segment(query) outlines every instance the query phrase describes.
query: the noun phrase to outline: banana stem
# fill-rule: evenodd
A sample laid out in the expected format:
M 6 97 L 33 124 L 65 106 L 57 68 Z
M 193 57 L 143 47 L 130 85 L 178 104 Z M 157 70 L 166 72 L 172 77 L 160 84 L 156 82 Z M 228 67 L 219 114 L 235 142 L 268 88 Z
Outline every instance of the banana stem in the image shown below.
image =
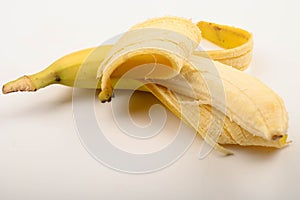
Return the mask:
M 55 73 L 49 73 L 48 71 L 44 70 L 40 72 L 32 75 L 26 75 L 19 78 L 13 81 L 9 82 L 4 85 L 3 84 L 2 90 L 3 94 L 20 91 L 35 91 L 39 89 L 55 83 L 57 83 L 60 81 L 60 77 L 55 75 Z

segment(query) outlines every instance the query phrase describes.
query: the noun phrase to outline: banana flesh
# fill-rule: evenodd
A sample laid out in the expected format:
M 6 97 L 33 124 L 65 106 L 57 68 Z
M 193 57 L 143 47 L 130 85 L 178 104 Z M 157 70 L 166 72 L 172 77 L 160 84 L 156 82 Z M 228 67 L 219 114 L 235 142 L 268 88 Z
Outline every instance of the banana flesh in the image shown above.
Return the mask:
M 286 134 L 282 137 L 275 140 L 269 140 L 255 135 L 246 130 L 233 121 L 227 116 L 226 116 L 223 127 L 222 126 L 222 131 L 217 141 L 218 144 L 236 144 L 244 146 L 263 146 L 281 148 L 285 146 L 286 144 L 287 135 Z M 153 84 L 147 84 L 146 88 L 153 94 L 167 107 L 174 113 L 177 117 L 182 118 L 180 110 L 180 104 L 177 97 L 182 95 L 180 94 L 176 94 L 166 88 L 159 85 Z M 206 104 L 199 104 L 199 112 L 198 114 L 198 110 L 192 109 L 190 111 L 192 116 L 196 116 L 200 113 L 200 124 L 196 125 L 193 121 L 184 118 L 185 123 L 192 127 L 196 129 L 199 134 L 204 138 L 206 137 L 207 130 L 212 118 L 211 106 Z M 220 146 L 215 146 L 216 149 L 227 154 L 232 153 Z M 219 112 L 217 116 L 222 116 L 223 114 Z
M 129 89 L 134 88 L 134 79 L 142 82 L 146 79 L 152 79 L 171 86 L 167 88 L 157 84 L 148 83 L 141 89 L 152 93 L 168 108 L 178 117 L 198 132 L 207 142 L 218 150 L 226 154 L 232 153 L 218 144 L 237 144 L 245 146 L 250 145 L 266 146 L 280 148 L 287 144 L 287 114 L 283 102 L 279 96 L 257 79 L 240 71 L 246 69 L 250 63 L 253 45 L 252 34 L 242 29 L 206 22 L 200 22 L 195 25 L 190 20 L 174 17 L 165 17 L 148 20 L 133 27 L 113 46 L 102 46 L 98 48 L 92 48 L 73 53 L 58 60 L 42 71 L 36 74 L 22 77 L 4 85 L 2 89 L 3 93 L 19 91 L 34 91 L 52 84 L 58 84 L 86 88 L 102 88 L 99 97 L 101 101 L 109 101 L 114 87 L 119 78 L 132 69 L 143 64 L 156 63 L 155 67 L 151 65 L 146 77 L 142 74 L 130 77 L 126 85 L 121 85 L 120 89 Z M 226 102 L 217 102 L 211 106 L 211 96 L 206 84 L 207 79 L 203 79 L 203 75 L 207 74 L 211 77 L 208 58 L 215 60 L 214 65 L 223 84 Z M 197 103 L 198 110 L 190 109 L 188 116 L 183 116 L 180 112 L 180 104 L 177 97 L 186 98 Z M 217 139 L 207 134 L 208 127 L 213 118 L 223 120 L 221 133 Z M 202 37 L 224 48 L 223 50 L 209 51 L 195 51 Z M 182 75 L 191 86 L 194 92 L 193 94 L 171 81 L 179 74 Z M 83 63 L 89 66 L 84 73 L 77 74 Z M 91 54 L 96 52 L 96 57 L 87 59 Z M 162 66 L 167 66 L 172 70 L 163 70 Z M 199 64 L 196 69 L 193 64 L 195 60 Z M 96 78 L 100 78 L 99 82 L 95 85 Z

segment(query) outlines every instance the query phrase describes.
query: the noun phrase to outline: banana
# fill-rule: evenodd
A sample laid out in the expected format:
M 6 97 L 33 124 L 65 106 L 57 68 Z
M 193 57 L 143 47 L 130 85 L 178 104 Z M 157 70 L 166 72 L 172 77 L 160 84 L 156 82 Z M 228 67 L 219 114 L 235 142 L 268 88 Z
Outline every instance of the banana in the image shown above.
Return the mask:
M 273 91 L 257 79 L 240 71 L 246 69 L 250 62 L 253 45 L 252 34 L 242 29 L 206 22 L 200 22 L 195 25 L 190 20 L 174 17 L 163 17 L 149 20 L 132 27 L 116 44 L 87 49 L 70 54 L 61 58 L 39 73 L 21 77 L 4 85 L 2 89 L 4 94 L 19 91 L 34 91 L 52 84 L 62 84 L 68 86 L 86 88 L 101 88 L 99 98 L 102 102 L 111 100 L 113 88 L 128 89 L 135 89 L 135 81 L 146 83 L 140 90 L 151 92 L 155 96 L 178 117 L 194 129 L 211 145 L 216 149 L 226 154 L 232 153 L 218 144 L 237 144 L 245 146 L 250 145 L 266 146 L 280 148 L 287 145 L 287 114 L 282 99 Z M 212 105 L 211 95 L 207 84 L 208 80 L 210 84 L 223 83 L 225 98 L 225 102 L 218 102 L 218 98 Z M 202 37 L 224 48 L 223 50 L 211 51 L 195 51 Z M 116 84 L 122 76 L 132 69 L 142 65 L 152 64 L 148 66 L 148 71 L 130 77 L 120 85 Z M 189 109 L 186 116 L 180 112 L 180 100 L 176 97 L 185 98 L 194 101 L 199 109 Z M 216 139 L 208 131 L 210 122 L 217 118 L 221 125 L 221 134 Z M 192 88 L 185 88 L 176 82 L 178 75 L 182 76 Z M 210 68 L 212 61 L 210 59 L 216 60 L 212 62 L 216 69 L 217 74 L 213 73 Z M 147 82 L 147 80 L 155 80 L 156 84 Z M 171 70 L 163 70 L 165 65 Z

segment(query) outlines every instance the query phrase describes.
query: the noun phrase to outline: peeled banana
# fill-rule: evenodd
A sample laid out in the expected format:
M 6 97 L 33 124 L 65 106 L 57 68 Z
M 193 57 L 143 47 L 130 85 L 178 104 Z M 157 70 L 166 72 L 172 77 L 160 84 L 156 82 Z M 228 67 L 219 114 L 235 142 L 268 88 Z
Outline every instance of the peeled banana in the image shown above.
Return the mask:
M 92 48 L 73 53 L 61 58 L 39 73 L 21 77 L 4 85 L 2 89 L 3 93 L 22 91 L 34 91 L 52 84 L 58 84 L 86 88 L 101 88 L 99 98 L 102 102 L 110 101 L 114 87 L 122 89 L 135 89 L 134 80 L 146 84 L 139 89 L 150 92 L 177 116 L 194 129 L 211 145 L 223 153 L 228 154 L 232 153 L 219 144 L 230 144 L 266 146 L 280 148 L 286 146 L 288 117 L 282 99 L 272 90 L 256 78 L 241 71 L 247 68 L 250 62 L 253 45 L 252 34 L 242 29 L 206 22 L 201 22 L 194 24 L 189 20 L 176 17 L 162 17 L 148 20 L 134 26 L 126 33 L 120 39 L 115 45 L 101 46 L 97 48 Z M 209 51 L 195 51 L 202 37 L 224 48 L 223 50 Z M 146 72 L 127 77 L 125 84 L 116 84 L 123 75 L 137 67 L 145 65 Z M 195 103 L 198 109 L 188 109 L 186 115 L 182 115 L 180 99 L 186 99 Z M 221 129 L 219 134 L 215 138 L 208 130 L 213 119 L 219 121 Z M 222 87 L 222 92 L 213 98 L 209 86 Z M 189 87 L 178 84 L 178 76 L 183 77 Z M 89 67 L 80 68 L 83 64 Z M 212 63 L 215 71 L 211 69 Z M 84 72 L 78 73 L 79 69 Z

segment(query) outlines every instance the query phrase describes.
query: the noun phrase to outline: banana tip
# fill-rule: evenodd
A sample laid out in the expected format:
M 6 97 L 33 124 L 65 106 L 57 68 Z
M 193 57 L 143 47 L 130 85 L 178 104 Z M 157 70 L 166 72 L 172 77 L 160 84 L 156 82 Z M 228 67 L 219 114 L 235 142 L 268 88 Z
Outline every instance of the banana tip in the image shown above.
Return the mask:
M 15 91 L 11 84 L 9 83 L 7 83 L 3 85 L 2 88 L 2 92 L 3 94 L 7 94 L 12 92 L 16 92 Z
M 3 84 L 2 89 L 2 93 L 5 94 L 9 93 L 5 84 L 4 86 Z
M 29 78 L 27 77 L 29 76 L 24 76 L 3 85 L 2 89 L 2 93 L 5 94 L 13 92 L 22 91 L 36 91 L 36 89 Z

